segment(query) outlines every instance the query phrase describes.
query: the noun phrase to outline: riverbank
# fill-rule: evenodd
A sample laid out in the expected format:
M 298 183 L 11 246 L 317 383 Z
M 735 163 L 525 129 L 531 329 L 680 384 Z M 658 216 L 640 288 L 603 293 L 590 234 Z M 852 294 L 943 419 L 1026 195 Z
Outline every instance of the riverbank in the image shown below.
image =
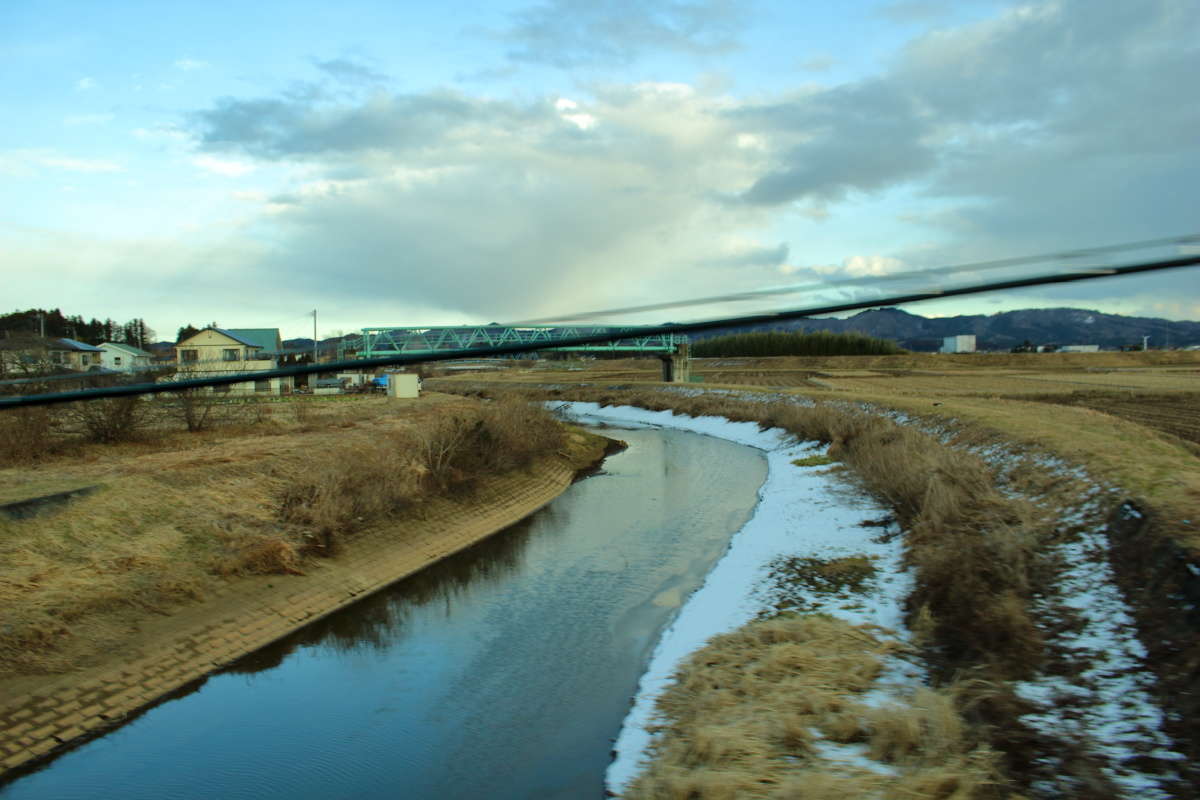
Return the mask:
M 470 488 L 424 499 L 400 519 L 375 518 L 339 539 L 336 551 L 303 561 L 285 573 L 227 576 L 206 585 L 203 598 L 160 609 L 121 610 L 119 632 L 111 633 L 103 652 L 91 652 L 64 674 L 9 674 L 0 684 L 0 768 L 8 777 L 67 747 L 113 727 L 243 655 L 498 532 L 536 511 L 567 488 L 579 472 L 603 458 L 607 440 L 575 430 L 567 434 L 557 451 L 499 475 L 474 479 Z M 265 451 L 265 462 L 289 448 L 278 438 L 253 437 L 255 441 L 228 445 Z M 179 455 L 156 454 L 155 473 L 163 473 L 161 460 Z M 10 538 L 18 526 L 36 522 L 30 520 L 6 526 Z M 443 403 L 439 414 L 442 418 L 455 403 Z
M 1194 677 L 1185 669 L 1195 642 L 1185 610 L 1195 582 L 1188 551 L 1162 552 L 1177 519 L 1160 492 L 1143 492 L 1144 480 L 1120 480 L 1139 468 L 1158 468 L 1157 448 L 1185 449 L 1185 444 L 1145 432 L 1121 471 L 1105 469 L 1114 455 L 1090 452 L 1107 432 L 1120 437 L 1126 424 L 1095 426 L 1093 418 L 1077 416 L 1039 442 L 1028 426 L 1008 431 L 986 424 L 1007 420 L 1000 413 L 968 422 L 955 402 L 954 417 L 866 402 L 739 388 L 563 384 L 524 392 L 548 401 L 594 401 L 606 406 L 630 404 L 692 417 L 716 416 L 785 428 L 801 439 L 829 443 L 826 459 L 853 475 L 861 490 L 886 500 L 903 532 L 905 562 L 913 572 L 913 591 L 905 601 L 905 621 L 929 672 L 928 686 L 944 691 L 963 721 L 966 741 L 987 744 L 999 757 L 979 796 L 1091 797 L 1170 797 L 1192 779 L 1191 755 L 1197 742 L 1189 714 Z M 686 687 L 684 702 L 665 701 L 683 714 L 654 720 L 655 730 L 678 734 L 655 742 L 654 782 L 631 788 L 629 797 L 656 797 L 694 790 L 710 776 L 718 796 L 748 749 L 718 747 L 700 753 L 689 742 L 723 740 L 715 729 L 688 730 L 681 718 L 697 718 L 685 709 L 705 708 L 712 699 L 692 689 L 723 682 L 709 679 L 711 655 L 706 652 L 679 666 L 675 685 Z M 820 564 L 804 556 L 794 561 L 801 583 L 854 574 L 863 563 Z M 813 754 L 798 738 L 779 760 L 783 777 L 800 770 Z M 1194 463 L 1167 483 L 1172 500 L 1195 501 L 1179 489 L 1195 476 Z M 873 741 L 872 727 L 839 728 L 849 743 Z M 738 796 L 769 796 L 776 778 L 764 778 L 766 783 Z M 656 756 L 673 751 L 683 761 L 662 763 Z M 1056 452 L 1076 429 L 1075 447 Z M 1154 603 L 1146 603 L 1147 587 L 1156 587 Z

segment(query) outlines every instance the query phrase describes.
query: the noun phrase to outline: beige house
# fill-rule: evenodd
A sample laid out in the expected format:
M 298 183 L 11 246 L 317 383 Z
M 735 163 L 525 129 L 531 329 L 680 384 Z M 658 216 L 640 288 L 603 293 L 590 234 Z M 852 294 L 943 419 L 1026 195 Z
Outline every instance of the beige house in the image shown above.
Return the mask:
M 233 329 L 207 328 L 175 344 L 176 379 L 207 377 L 222 374 L 268 371 L 277 368 L 283 350 L 279 330 L 275 328 L 263 329 Z M 213 390 L 220 393 L 247 394 L 261 393 L 278 394 L 290 392 L 293 387 L 292 377 L 274 377 L 217 387 Z
M 12 377 L 70 371 L 94 371 L 102 367 L 102 349 L 72 339 L 25 336 L 0 340 L 0 375 Z

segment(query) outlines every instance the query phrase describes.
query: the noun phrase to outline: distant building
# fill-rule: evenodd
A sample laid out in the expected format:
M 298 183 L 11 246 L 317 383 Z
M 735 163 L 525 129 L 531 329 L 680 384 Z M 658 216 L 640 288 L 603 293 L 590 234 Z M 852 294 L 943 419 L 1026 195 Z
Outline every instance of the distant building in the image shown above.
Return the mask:
M 976 352 L 976 336 L 972 334 L 944 337 L 940 353 L 971 353 Z
M 130 344 L 109 342 L 105 342 L 98 346 L 101 351 L 100 362 L 106 369 L 128 373 L 138 372 L 150 369 L 153 355 Z
M 1064 345 L 1059 348 L 1059 352 L 1099 352 L 1099 344 L 1089 344 L 1087 345 Z
M 234 329 L 206 328 L 175 344 L 177 378 L 207 377 L 225 374 L 258 372 L 275 369 L 284 353 L 278 329 Z M 263 393 L 278 394 L 292 391 L 293 383 L 290 377 L 273 377 L 213 388 L 215 392 L 240 394 Z

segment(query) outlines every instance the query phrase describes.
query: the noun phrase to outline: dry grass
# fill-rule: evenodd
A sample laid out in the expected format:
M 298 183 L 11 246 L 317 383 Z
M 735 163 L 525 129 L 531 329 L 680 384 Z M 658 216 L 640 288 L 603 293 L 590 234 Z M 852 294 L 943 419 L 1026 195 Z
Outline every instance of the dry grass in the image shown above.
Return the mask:
M 399 514 L 420 513 L 420 504 L 453 488 L 460 492 L 479 475 L 527 466 L 565 446 L 561 427 L 548 413 L 516 403 L 486 403 L 432 395 L 419 401 L 391 402 L 363 397 L 360 403 L 307 403 L 298 421 L 290 404 L 278 404 L 274 422 L 171 435 L 179 448 L 164 447 L 161 439 L 114 445 L 80 445 L 69 459 L 43 461 L 26 487 L 98 483 L 101 489 L 53 514 L 19 521 L 0 517 L 0 604 L 6 609 L 0 629 L 0 676 L 65 670 L 86 663 L 125 636 L 135 615 L 163 611 L 202 596 L 233 575 L 302 572 L 308 559 L 330 553 L 362 529 Z M 429 479 L 430 468 L 421 458 L 421 435 L 450 418 L 471 434 L 453 460 L 457 480 L 451 487 Z M 30 468 L 6 470 L 25 479 Z
M 15 464 L 29 464 L 55 457 L 69 449 L 68 443 L 59 433 L 62 415 L 60 410 L 52 407 L 15 408 L 0 414 L 0 463 Z
M 884 658 L 900 649 L 898 644 L 830 617 L 786 615 L 752 623 L 736 631 L 715 638 L 682 665 L 656 706 L 659 718 L 650 767 L 627 789 L 626 800 L 738 798 L 970 798 L 982 796 L 997 784 L 994 753 L 974 738 L 956 710 L 952 692 L 923 689 L 885 705 L 865 702 L 864 694 L 874 687 Z

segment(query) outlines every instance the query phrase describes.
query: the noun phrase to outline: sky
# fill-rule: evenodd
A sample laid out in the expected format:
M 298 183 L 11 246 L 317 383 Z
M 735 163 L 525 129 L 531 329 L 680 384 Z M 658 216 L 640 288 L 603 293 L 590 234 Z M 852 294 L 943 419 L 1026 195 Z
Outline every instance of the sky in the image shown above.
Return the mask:
M 6 0 L 0 11 L 0 266 L 4 312 L 36 306 L 121 321 L 140 316 L 165 339 L 184 324 L 280 328 L 285 337 L 312 335 L 314 308 L 320 337 L 371 326 L 509 322 L 791 285 L 829 284 L 965 263 L 1200 233 L 1200 4 L 1192 0 L 952 0 L 846 0 L 842 2 L 685 0 L 412 3 L 363 0 L 236 3 Z M 1179 319 L 1200 319 L 1200 270 L 906 305 L 926 316 L 1060 306 Z M 756 301 L 608 316 L 610 322 L 677 321 L 880 294 L 860 283 Z M 1157 259 L 1180 251 L 1172 244 L 1127 255 Z M 1075 262 L 1059 260 L 1024 269 L 1045 273 Z

